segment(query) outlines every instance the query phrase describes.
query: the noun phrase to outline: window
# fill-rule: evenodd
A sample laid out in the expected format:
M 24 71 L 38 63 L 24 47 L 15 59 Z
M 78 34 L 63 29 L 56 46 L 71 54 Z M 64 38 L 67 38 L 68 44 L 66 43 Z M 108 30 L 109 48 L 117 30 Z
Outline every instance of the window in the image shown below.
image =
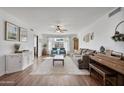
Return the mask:
M 66 52 L 70 51 L 70 42 L 68 37 L 64 38 L 49 38 L 48 41 L 48 48 L 50 53 L 53 47 L 54 49 L 55 47 L 58 48 L 65 48 Z

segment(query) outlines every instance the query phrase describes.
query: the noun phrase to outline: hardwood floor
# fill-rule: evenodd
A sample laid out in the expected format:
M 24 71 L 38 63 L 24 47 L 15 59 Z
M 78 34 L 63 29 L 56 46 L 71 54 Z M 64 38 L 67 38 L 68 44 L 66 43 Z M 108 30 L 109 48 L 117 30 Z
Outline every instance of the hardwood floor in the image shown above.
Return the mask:
M 11 85 L 14 86 L 96 86 L 101 84 L 98 81 L 91 77 L 87 75 L 29 75 L 30 72 L 32 72 L 32 69 L 36 68 L 39 62 L 41 62 L 41 58 L 40 61 L 35 60 L 35 63 L 31 66 L 23 71 L 18 72 L 2 76 L 1 78 L 0 76 L 0 85 L 11 86 Z

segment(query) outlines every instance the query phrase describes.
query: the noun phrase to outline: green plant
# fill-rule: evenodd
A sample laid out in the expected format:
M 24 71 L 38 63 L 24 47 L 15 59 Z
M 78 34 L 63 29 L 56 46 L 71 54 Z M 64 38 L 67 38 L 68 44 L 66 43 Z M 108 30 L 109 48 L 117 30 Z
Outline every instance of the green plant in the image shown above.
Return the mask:
M 43 46 L 44 48 L 47 47 L 47 44 L 44 44 Z
M 20 44 L 15 44 L 14 47 L 16 51 L 18 51 L 20 47 Z

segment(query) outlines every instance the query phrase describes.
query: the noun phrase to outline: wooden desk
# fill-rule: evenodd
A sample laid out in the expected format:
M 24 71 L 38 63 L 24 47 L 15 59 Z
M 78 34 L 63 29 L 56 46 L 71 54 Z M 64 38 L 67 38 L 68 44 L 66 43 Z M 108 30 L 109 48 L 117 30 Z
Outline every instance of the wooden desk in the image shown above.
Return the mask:
M 118 80 L 118 85 L 124 85 L 124 61 L 119 59 L 120 58 L 112 57 L 114 56 L 109 56 L 102 54 L 94 54 L 94 56 L 92 55 L 90 55 L 90 59 L 94 61 L 94 62 L 104 66 L 113 70 L 117 72 L 118 73 L 117 76 L 118 79 L 122 79 L 122 81 Z
M 99 63 L 109 68 L 118 72 L 119 73 L 120 73 L 124 75 L 124 61 L 123 61 L 118 58 L 112 57 L 113 56 L 108 56 L 101 54 L 95 54 L 94 56 L 90 56 L 90 60 L 91 59 L 97 62 L 98 63 Z

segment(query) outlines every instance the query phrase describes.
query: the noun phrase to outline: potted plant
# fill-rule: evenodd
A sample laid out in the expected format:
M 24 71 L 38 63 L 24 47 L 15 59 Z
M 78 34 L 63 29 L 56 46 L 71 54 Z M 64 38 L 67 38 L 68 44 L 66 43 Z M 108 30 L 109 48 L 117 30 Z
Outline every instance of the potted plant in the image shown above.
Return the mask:
M 15 51 L 15 53 L 18 53 L 20 46 L 20 44 L 16 44 L 14 45 Z
M 43 47 L 46 48 L 47 46 L 47 44 L 44 44 Z

